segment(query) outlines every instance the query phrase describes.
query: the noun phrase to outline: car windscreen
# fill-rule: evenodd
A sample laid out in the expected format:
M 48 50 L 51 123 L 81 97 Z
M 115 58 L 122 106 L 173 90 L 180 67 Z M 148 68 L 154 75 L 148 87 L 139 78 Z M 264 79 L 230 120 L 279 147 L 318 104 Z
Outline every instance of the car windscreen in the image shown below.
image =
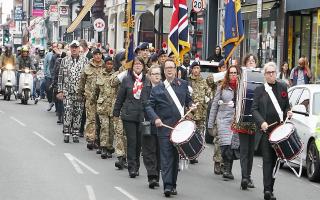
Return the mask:
M 320 93 L 314 93 L 313 106 L 313 114 L 316 115 L 320 115 L 320 102 L 319 104 L 320 100 Z

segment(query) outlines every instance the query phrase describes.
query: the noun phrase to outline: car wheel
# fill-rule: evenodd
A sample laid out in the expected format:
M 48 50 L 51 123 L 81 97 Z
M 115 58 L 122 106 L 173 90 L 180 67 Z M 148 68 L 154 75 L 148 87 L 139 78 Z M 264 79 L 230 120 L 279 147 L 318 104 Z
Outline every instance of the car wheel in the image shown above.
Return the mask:
M 320 161 L 319 152 L 316 146 L 315 141 L 312 141 L 309 146 L 308 148 L 306 160 L 307 172 L 308 179 L 311 181 L 319 181 L 320 179 Z

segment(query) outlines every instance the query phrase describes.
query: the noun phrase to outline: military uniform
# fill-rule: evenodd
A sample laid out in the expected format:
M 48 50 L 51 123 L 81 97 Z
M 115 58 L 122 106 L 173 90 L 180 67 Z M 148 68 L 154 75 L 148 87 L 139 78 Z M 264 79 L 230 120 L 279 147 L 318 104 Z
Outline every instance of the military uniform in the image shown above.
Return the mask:
M 193 119 L 196 123 L 197 126 L 200 130 L 203 134 L 206 117 L 207 109 L 206 95 L 209 99 L 212 95 L 211 90 L 208 85 L 205 79 L 204 80 L 201 76 L 197 77 L 191 75 L 189 81 L 189 83 L 192 88 L 192 99 L 194 103 L 198 103 L 197 108 L 196 110 L 192 112 L 193 114 Z
M 62 92 L 64 95 L 63 102 L 65 110 L 64 115 L 63 131 L 65 135 L 65 143 L 69 142 L 69 135 L 72 134 L 75 142 L 78 142 L 78 137 L 80 125 L 83 106 L 83 99 L 81 99 L 77 93 L 78 85 L 80 77 L 81 72 L 84 66 L 88 64 L 87 58 L 81 56 L 74 60 L 71 56 L 69 56 L 62 59 L 58 77 L 58 93 Z
M 101 73 L 104 62 L 102 60 L 100 63 L 96 64 L 93 59 L 91 59 L 89 64 L 85 66 L 83 70 L 82 71 L 79 81 L 79 85 L 78 92 L 80 95 L 84 96 L 85 100 L 86 116 L 85 135 L 87 142 L 94 142 L 96 138 L 96 115 L 97 111 L 96 98 L 95 92 L 96 84 L 98 77 L 99 74 Z
M 108 72 L 104 70 L 98 77 L 96 84 L 96 92 L 98 97 L 97 104 L 97 112 L 99 116 L 101 126 L 100 135 L 100 144 L 101 148 L 106 148 L 109 152 L 114 150 L 113 146 L 114 132 L 114 119 L 112 113 L 117 94 L 118 88 L 118 84 L 113 81 L 113 80 L 119 72 L 113 72 L 115 71 Z

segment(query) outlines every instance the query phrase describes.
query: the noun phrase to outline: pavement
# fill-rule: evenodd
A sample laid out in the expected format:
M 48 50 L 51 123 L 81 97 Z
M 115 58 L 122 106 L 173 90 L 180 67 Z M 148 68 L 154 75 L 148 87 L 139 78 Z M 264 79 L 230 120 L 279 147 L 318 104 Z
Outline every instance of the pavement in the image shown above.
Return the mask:
M 0 200 L 100 200 L 104 199 L 111 200 L 157 200 L 164 199 L 162 184 L 160 180 L 160 188 L 149 190 L 147 180 L 146 171 L 141 160 L 140 176 L 130 179 L 126 170 L 119 171 L 114 167 L 115 157 L 103 160 L 93 151 L 87 150 L 85 141 L 82 137 L 79 144 L 71 143 L 67 144 L 63 143 L 62 126 L 56 124 L 57 119 L 54 110 L 47 112 L 48 101 L 40 101 L 36 106 L 31 100 L 27 106 L 13 100 L 9 102 L 0 99 L 0 108 Z M 192 200 L 210 200 L 214 199 L 225 200 L 263 200 L 262 167 L 261 157 L 255 157 L 252 175 L 256 188 L 245 191 L 240 190 L 241 175 L 239 161 L 234 161 L 233 173 L 236 179 L 232 181 L 224 181 L 221 176 L 213 175 L 213 164 L 212 160 L 213 146 L 208 144 L 200 156 L 198 164 L 190 165 L 178 175 L 178 196 L 172 196 L 171 199 Z M 278 173 L 275 185 L 275 194 L 277 199 L 288 200 L 315 200 L 320 198 L 320 183 L 309 182 L 304 172 L 302 178 L 297 178 L 286 166 Z

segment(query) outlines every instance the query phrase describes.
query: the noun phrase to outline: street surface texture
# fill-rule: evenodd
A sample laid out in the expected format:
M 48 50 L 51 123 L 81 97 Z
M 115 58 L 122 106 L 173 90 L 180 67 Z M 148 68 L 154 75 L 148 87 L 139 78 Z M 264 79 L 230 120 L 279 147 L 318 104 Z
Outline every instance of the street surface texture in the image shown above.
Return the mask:
M 134 179 L 130 179 L 126 170 L 120 171 L 115 169 L 114 164 L 117 158 L 103 160 L 95 152 L 87 150 L 85 141 L 82 137 L 79 144 L 72 143 L 67 144 L 63 143 L 62 127 L 56 124 L 57 119 L 53 108 L 51 112 L 46 111 L 48 103 L 42 100 L 35 106 L 32 101 L 27 105 L 22 105 L 15 101 L 6 102 L 0 99 L 0 156 L 1 160 L 0 171 L 0 200 L 100 200 L 104 199 L 111 200 L 154 200 L 165 199 L 161 180 L 160 183 L 161 187 L 153 190 L 148 188 L 146 172 L 141 159 L 140 176 Z M 261 157 L 255 157 L 252 175 L 256 188 L 245 191 L 240 191 L 240 170 L 239 161 L 235 161 L 233 170 L 235 181 L 223 181 L 222 177 L 213 174 L 212 145 L 208 145 L 202 153 L 197 164 L 191 165 L 180 173 L 178 179 L 178 195 L 170 199 L 193 200 L 210 200 L 214 199 L 225 200 L 252 200 L 263 199 L 262 170 L 262 162 Z M 285 166 L 278 174 L 275 186 L 275 196 L 281 200 L 318 200 L 320 195 L 320 184 L 309 182 L 305 174 L 299 179 Z

